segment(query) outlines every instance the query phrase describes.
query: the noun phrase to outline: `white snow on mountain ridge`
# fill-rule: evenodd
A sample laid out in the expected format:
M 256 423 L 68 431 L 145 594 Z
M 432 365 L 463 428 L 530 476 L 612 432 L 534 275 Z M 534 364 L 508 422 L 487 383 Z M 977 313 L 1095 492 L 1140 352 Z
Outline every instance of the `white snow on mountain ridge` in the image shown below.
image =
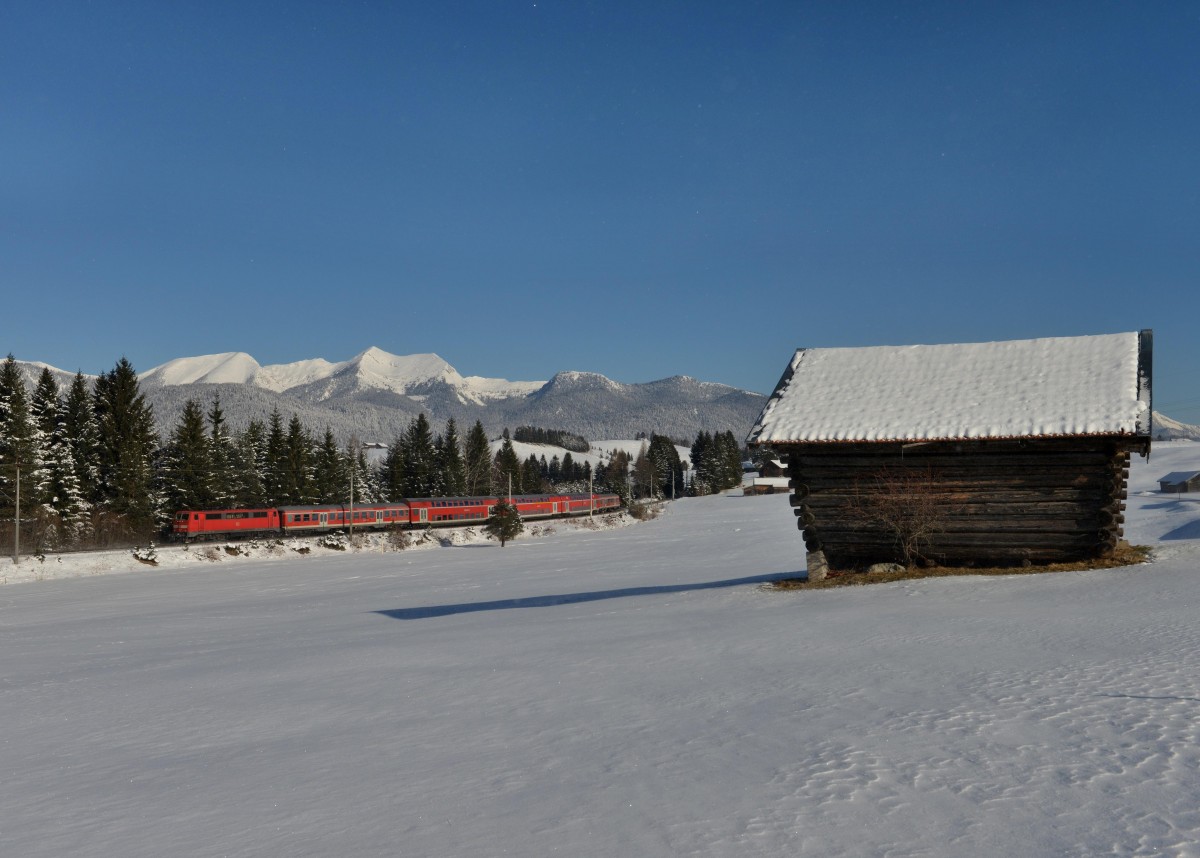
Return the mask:
M 487 401 L 526 395 L 544 386 L 542 381 L 513 381 L 475 376 L 464 377 L 447 362 L 436 354 L 394 355 L 372 346 L 350 360 L 335 363 L 319 358 L 290 363 L 263 366 L 247 353 L 239 352 L 176 359 L 147 371 L 140 376 L 144 382 L 164 386 L 209 383 L 249 384 L 276 392 L 283 392 L 320 381 L 350 378 L 360 388 L 390 391 L 402 395 L 419 392 L 430 385 L 443 384 L 453 389 L 462 401 L 483 404 Z
M 263 367 L 250 382 L 260 387 L 277 392 L 281 392 L 326 378 L 333 374 L 338 365 L 319 358 L 290 363 Z
M 1200 426 L 1183 423 L 1156 411 L 1153 415 L 1153 427 L 1152 436 L 1155 441 L 1160 441 L 1182 439 L 1200 441 Z
M 152 369 L 141 375 L 141 381 L 166 386 L 200 383 L 228 383 L 241 384 L 253 381 L 262 368 L 254 358 L 243 352 L 235 352 L 187 358 L 175 359 Z

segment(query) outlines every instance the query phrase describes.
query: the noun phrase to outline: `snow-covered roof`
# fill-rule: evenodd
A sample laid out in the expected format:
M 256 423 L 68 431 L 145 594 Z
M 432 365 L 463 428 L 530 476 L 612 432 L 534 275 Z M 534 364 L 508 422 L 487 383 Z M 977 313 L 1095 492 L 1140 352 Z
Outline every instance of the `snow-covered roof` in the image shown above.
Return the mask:
M 1180 471 L 1172 472 L 1158 479 L 1156 482 L 1172 484 L 1183 483 L 1193 479 L 1200 475 L 1200 470 L 1195 470 L 1191 471 Z
M 752 443 L 884 441 L 914 441 L 1095 435 L 1128 435 L 1150 437 L 1150 359 L 1151 331 L 1105 335 L 1033 339 L 991 343 L 799 349 L 748 437 Z

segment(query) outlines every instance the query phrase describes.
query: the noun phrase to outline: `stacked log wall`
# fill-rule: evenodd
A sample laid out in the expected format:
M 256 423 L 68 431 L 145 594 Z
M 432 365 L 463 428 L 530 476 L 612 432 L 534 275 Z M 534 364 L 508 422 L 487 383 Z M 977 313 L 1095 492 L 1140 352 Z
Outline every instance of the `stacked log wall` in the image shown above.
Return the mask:
M 944 442 L 920 444 L 796 444 L 787 448 L 793 489 L 791 501 L 809 552 L 823 551 L 831 569 L 863 568 L 877 562 L 904 562 L 896 535 L 867 514 L 879 493 L 896 493 L 898 484 L 925 503 L 933 519 L 933 533 L 920 546 L 921 559 L 942 565 L 1014 565 L 1064 562 L 1100 556 L 1113 551 L 1122 535 L 1131 443 L 1125 440 L 1075 438 L 1016 441 Z

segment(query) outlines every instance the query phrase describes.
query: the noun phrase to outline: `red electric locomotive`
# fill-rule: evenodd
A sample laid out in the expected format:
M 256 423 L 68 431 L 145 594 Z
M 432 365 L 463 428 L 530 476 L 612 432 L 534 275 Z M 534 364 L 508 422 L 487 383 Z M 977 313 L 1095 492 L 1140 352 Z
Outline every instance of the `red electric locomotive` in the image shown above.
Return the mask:
M 277 509 L 258 509 L 260 510 L 180 511 L 175 514 L 172 524 L 172 537 L 186 541 L 203 538 L 276 534 L 280 531 L 280 515 Z

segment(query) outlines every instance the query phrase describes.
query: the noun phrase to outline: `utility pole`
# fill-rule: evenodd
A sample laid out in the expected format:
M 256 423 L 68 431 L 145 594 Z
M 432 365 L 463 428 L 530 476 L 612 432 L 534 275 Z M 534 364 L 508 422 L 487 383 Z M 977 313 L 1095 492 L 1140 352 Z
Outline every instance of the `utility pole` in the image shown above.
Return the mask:
M 353 544 L 354 508 L 354 479 L 356 467 L 356 459 L 358 444 L 358 440 L 355 432 L 351 437 L 349 457 L 350 474 L 349 485 L 349 541 Z

